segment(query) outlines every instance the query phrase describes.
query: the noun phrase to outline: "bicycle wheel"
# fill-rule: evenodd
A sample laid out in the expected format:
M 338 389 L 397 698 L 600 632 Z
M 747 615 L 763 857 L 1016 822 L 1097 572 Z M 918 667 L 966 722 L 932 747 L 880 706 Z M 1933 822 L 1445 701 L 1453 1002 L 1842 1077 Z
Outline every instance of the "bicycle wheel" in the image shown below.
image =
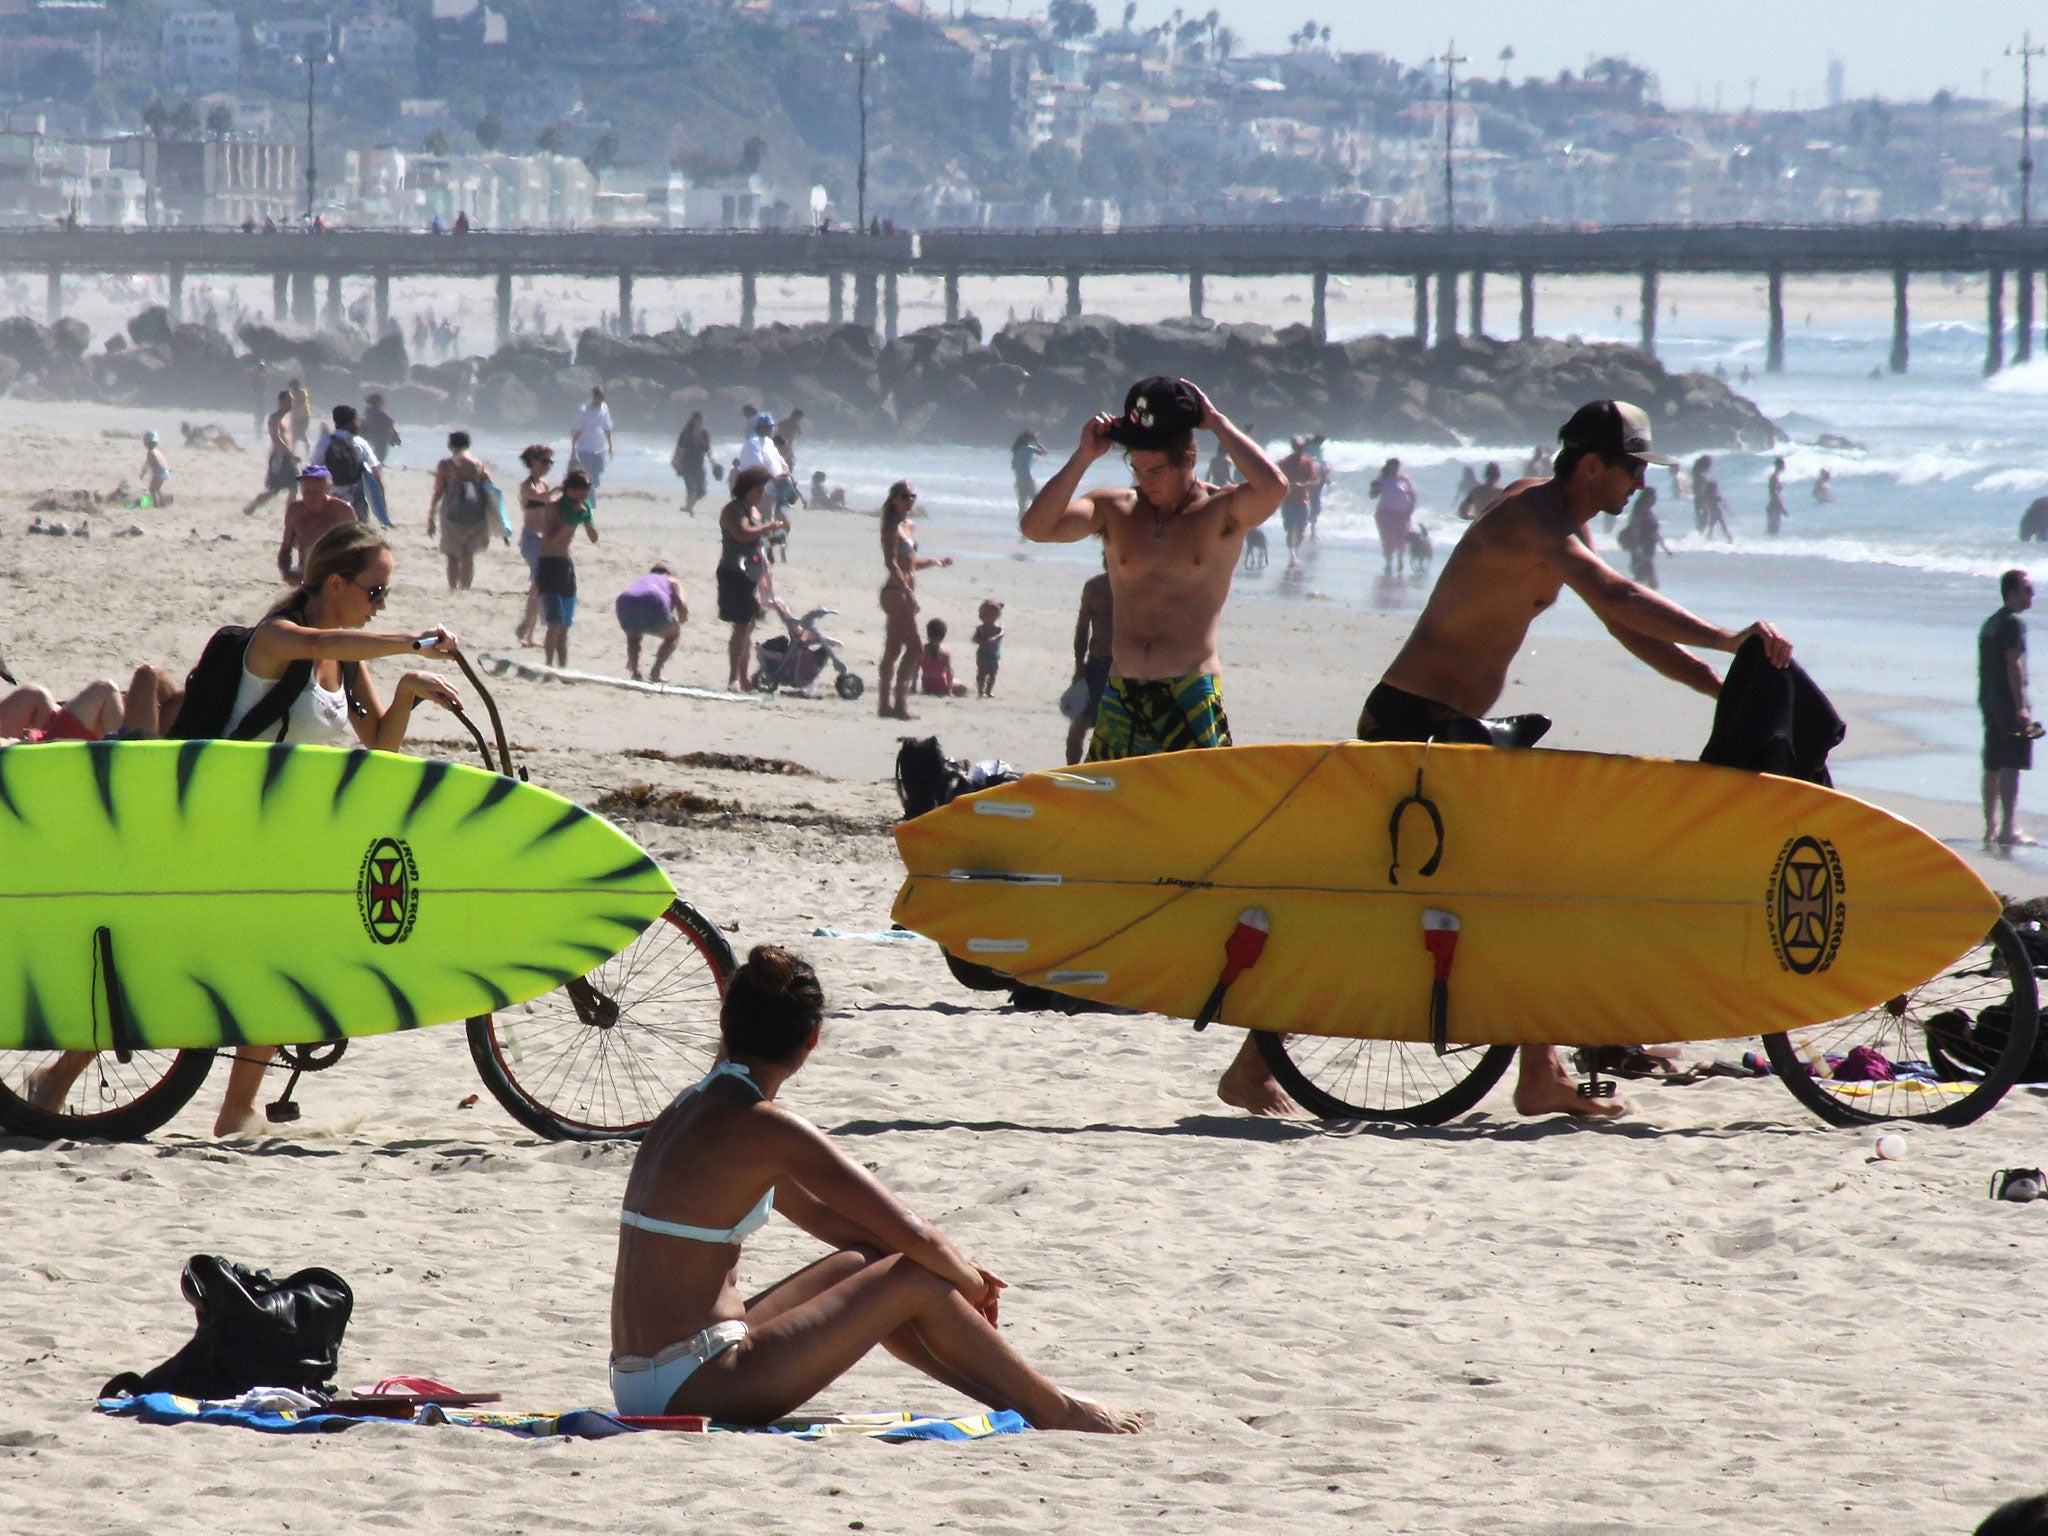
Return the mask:
M 75 1065 L 75 1053 L 18 1050 L 0 1053 L 0 1126 L 21 1135 L 44 1139 L 82 1139 L 131 1140 L 143 1138 L 169 1122 L 195 1095 L 212 1068 L 214 1053 L 210 1050 L 136 1051 L 125 1064 L 110 1052 L 94 1054 L 71 1083 L 58 1110 L 42 1110 L 28 1101 L 28 1081 L 42 1070 Z
M 1426 1043 L 1254 1031 L 1260 1056 L 1289 1095 L 1318 1118 L 1342 1120 L 1385 1120 L 1416 1124 L 1439 1124 L 1473 1108 L 1503 1075 L 1516 1047 L 1503 1045 L 1457 1047 L 1441 1057 Z
M 718 1019 L 722 996 L 736 961 L 718 927 L 679 899 L 629 947 L 575 982 L 517 1007 L 468 1020 L 468 1041 L 479 1073 L 492 1094 L 519 1123 L 551 1140 L 637 1139 L 673 1097 L 708 1071 L 720 1048 Z
M 1786 1033 L 1764 1036 L 1764 1046 L 1775 1071 L 1798 1100 L 1831 1125 L 1854 1126 L 1886 1121 L 1910 1121 L 1949 1126 L 1967 1125 L 1991 1109 L 2019 1077 L 2031 1058 L 2038 1028 L 2038 990 L 2033 968 L 2014 928 L 2001 918 L 1982 943 L 1938 975 L 1901 996 L 1848 1017 Z M 1815 1074 L 1811 1064 L 1846 1055 L 1864 1046 L 1893 1063 L 1922 1062 L 1932 1066 L 1935 1080 L 1845 1081 Z

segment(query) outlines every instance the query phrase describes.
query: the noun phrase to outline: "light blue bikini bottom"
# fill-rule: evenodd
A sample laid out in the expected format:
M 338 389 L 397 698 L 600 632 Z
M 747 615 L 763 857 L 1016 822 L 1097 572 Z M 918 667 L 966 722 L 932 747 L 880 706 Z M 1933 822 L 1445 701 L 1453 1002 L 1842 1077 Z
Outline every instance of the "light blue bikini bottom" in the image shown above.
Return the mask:
M 628 1416 L 663 1416 L 669 1412 L 668 1405 L 677 1390 L 699 1367 L 749 1336 L 748 1325 L 741 1320 L 716 1322 L 702 1331 L 667 1347 L 652 1357 L 628 1355 L 614 1356 L 610 1365 L 611 1386 L 618 1412 Z

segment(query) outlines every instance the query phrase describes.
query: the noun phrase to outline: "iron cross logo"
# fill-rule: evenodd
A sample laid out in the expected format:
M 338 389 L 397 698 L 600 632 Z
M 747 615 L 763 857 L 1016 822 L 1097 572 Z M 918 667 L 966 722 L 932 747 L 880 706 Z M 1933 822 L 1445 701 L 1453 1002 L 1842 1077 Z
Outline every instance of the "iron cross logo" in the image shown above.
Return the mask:
M 385 836 L 371 845 L 362 861 L 358 884 L 359 909 L 366 930 L 374 943 L 389 945 L 405 941 L 414 926 L 419 898 L 417 865 L 407 843 Z
M 1841 861 L 1831 842 L 1801 835 L 1787 841 L 1776 860 L 1767 895 L 1772 944 L 1781 968 L 1803 975 L 1827 970 L 1839 950 L 1846 921 L 1845 880 Z

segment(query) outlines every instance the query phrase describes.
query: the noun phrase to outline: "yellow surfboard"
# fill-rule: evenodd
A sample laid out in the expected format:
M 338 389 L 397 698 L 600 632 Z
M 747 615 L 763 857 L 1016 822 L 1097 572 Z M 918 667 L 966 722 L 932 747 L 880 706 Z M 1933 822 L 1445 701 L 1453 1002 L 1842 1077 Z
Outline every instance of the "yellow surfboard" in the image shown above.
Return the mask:
M 1263 911 L 1271 931 L 1260 958 L 1229 987 L 1218 1021 L 1277 1032 L 1427 1041 L 1434 963 L 1423 942 L 1425 912 L 1454 916 L 1459 931 L 1448 986 L 1447 1038 L 1460 1044 L 1619 1044 L 1720 1038 L 1801 1028 L 1872 1006 L 1928 979 L 1981 941 L 2000 911 L 1998 899 L 1955 854 L 1915 826 L 1852 797 L 1802 782 L 1704 765 L 1577 752 L 1347 742 L 1194 751 L 1046 773 L 972 795 L 897 828 L 906 874 L 894 917 L 959 956 L 1050 989 L 1161 1014 L 1194 1018 L 1221 976 L 1225 946 L 1247 910 Z

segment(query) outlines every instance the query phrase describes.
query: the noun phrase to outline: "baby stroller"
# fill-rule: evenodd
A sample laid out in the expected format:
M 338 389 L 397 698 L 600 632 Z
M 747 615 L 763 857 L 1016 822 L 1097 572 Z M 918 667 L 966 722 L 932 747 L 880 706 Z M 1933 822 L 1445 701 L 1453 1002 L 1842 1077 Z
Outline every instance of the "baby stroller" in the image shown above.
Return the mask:
M 767 598 L 763 608 L 781 616 L 787 632 L 755 644 L 756 669 L 752 685 L 758 691 L 771 694 L 781 689 L 807 694 L 828 666 L 835 670 L 834 688 L 840 698 L 851 702 L 862 697 L 865 681 L 850 669 L 839 654 L 839 642 L 818 629 L 818 620 L 837 611 L 820 606 L 797 618 L 780 598 Z

